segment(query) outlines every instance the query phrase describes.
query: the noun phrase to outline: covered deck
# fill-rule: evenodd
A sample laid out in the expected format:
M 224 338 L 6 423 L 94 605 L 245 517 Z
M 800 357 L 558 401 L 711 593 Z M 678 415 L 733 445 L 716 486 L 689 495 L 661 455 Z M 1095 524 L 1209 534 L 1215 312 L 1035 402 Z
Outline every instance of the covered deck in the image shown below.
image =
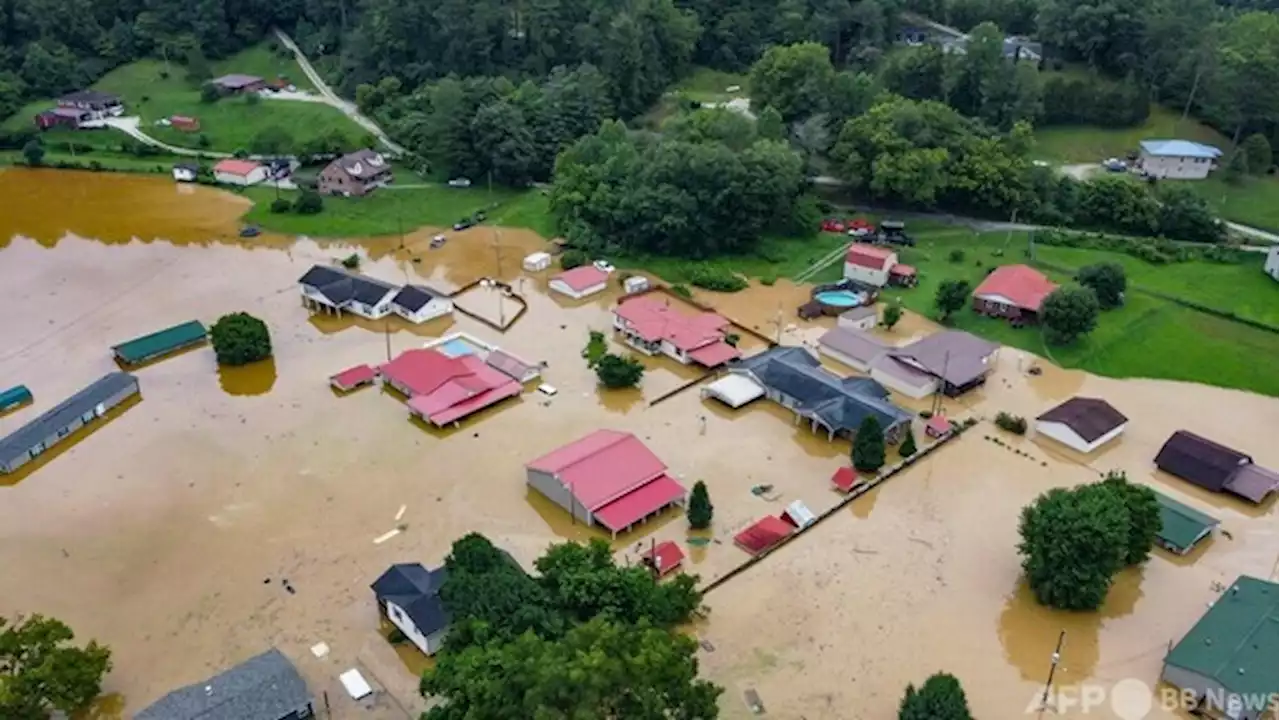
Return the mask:
M 686 492 L 683 486 L 669 476 L 663 474 L 640 487 L 592 511 L 595 520 L 609 531 L 614 538 L 674 505 L 683 506 Z

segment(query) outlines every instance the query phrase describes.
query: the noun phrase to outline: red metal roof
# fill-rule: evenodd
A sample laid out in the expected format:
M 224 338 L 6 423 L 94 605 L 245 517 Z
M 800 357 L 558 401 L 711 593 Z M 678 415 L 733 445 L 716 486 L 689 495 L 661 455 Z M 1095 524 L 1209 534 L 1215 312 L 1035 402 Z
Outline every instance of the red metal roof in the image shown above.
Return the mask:
M 682 563 L 685 555 L 678 545 L 672 541 L 665 541 L 645 553 L 644 557 L 656 571 L 660 577 L 665 575 Z
M 667 467 L 647 446 L 631 433 L 611 430 L 598 430 L 580 439 L 557 449 L 528 463 L 526 467 L 554 475 L 573 494 L 580 505 L 594 512 L 666 472 Z
M 337 374 L 333 375 L 330 379 L 331 383 L 345 389 L 351 388 L 364 383 L 371 382 L 376 376 L 376 370 L 365 364 L 361 364 L 347 369 Z
M 894 265 L 890 269 L 890 274 L 901 276 L 914 276 L 917 272 L 915 266 L 899 263 Z
M 887 266 L 896 262 L 896 254 L 891 249 L 865 244 L 854 243 L 846 253 L 846 262 L 863 267 L 879 270 L 884 270 Z
M 705 345 L 689 352 L 689 357 L 700 365 L 709 368 L 716 367 L 741 356 L 740 352 L 734 347 L 723 341 L 718 341 L 711 344 Z
M 614 313 L 628 324 L 631 329 L 648 341 L 666 340 L 678 349 L 687 352 L 723 339 L 723 329 L 730 323 L 727 319 L 715 313 L 703 312 L 693 315 L 683 314 L 667 299 L 652 295 L 646 295 L 624 301 L 615 308 Z
M 776 545 L 793 532 L 795 528 L 784 520 L 776 516 L 766 516 L 742 531 L 735 536 L 735 543 L 752 555 L 757 555 Z
M 258 163 L 250 160 L 234 159 L 225 159 L 214 165 L 213 170 L 216 173 L 222 173 L 242 176 L 246 176 L 262 166 Z
M 931 432 L 936 436 L 940 436 L 950 431 L 951 427 L 950 422 L 942 415 L 934 415 L 925 423 L 927 431 Z
M 507 398 L 521 395 L 522 387 L 514 381 L 510 381 L 502 386 L 473 396 L 427 416 L 428 421 L 438 426 L 446 425 Z M 430 396 L 413 398 L 407 404 L 413 409 L 418 410 L 430 402 Z
M 842 491 L 847 492 L 851 490 L 858 480 L 858 475 L 852 468 L 846 466 L 838 469 L 833 475 L 831 479 L 832 484 Z
M 409 390 L 411 397 L 408 403 L 411 410 L 423 416 L 435 425 L 444 425 L 504 399 L 522 393 L 522 386 L 504 374 L 487 365 L 479 358 L 473 355 L 451 358 L 433 349 L 415 349 L 406 351 L 379 369 L 384 376 Z
M 464 374 L 464 368 L 453 359 L 434 349 L 411 349 L 400 354 L 392 361 L 381 366 L 380 371 L 386 377 L 408 388 L 412 396 L 429 394 L 442 384 L 454 376 Z
M 592 265 L 584 265 L 561 273 L 553 277 L 552 280 L 562 282 L 575 291 L 581 292 L 594 286 L 607 282 L 609 274 L 596 268 Z
M 972 294 L 976 297 L 996 295 L 1009 299 L 1017 307 L 1037 313 L 1045 297 L 1058 287 L 1057 285 L 1035 269 L 1023 264 L 1001 266 L 988 275 Z
M 685 488 L 669 476 L 662 474 L 619 498 L 593 511 L 594 518 L 608 529 L 615 532 L 620 532 L 651 514 L 683 498 L 686 493 Z

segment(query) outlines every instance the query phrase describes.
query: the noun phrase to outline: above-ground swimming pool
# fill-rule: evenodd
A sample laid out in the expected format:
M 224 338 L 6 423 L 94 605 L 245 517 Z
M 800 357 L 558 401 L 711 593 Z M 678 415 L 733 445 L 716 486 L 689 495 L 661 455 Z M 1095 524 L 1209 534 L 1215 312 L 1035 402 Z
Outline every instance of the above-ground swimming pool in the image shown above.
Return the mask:
M 814 300 L 824 305 L 838 307 L 854 307 L 865 304 L 867 297 L 866 293 L 859 292 L 848 290 L 832 290 L 820 292 L 814 295 Z
M 461 356 L 477 354 L 479 349 L 462 338 L 454 338 L 436 347 L 439 352 L 451 358 L 461 357 Z

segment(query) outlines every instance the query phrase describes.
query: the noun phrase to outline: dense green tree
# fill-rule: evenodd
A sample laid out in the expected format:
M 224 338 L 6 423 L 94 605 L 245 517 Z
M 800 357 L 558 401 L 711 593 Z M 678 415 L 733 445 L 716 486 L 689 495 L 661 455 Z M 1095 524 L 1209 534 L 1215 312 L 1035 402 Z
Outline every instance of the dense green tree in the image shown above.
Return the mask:
M 528 718 L 681 718 L 688 720 L 713 720 L 718 714 L 716 700 L 722 690 L 697 677 L 696 642 L 688 636 L 652 626 L 644 621 L 634 624 L 598 617 L 571 629 L 562 639 L 551 640 L 529 633 L 511 642 L 472 646 L 458 652 L 444 652 L 422 678 L 421 692 L 447 699 L 424 714 L 425 720 L 464 720 L 480 717 L 493 720 L 524 720 Z
M 525 186 L 532 181 L 537 155 L 533 134 L 520 110 L 509 102 L 501 100 L 481 107 L 471 122 L 471 132 L 479 168 L 486 175 L 491 174 L 493 180 L 502 184 L 515 187 Z
M 1070 610 L 1096 610 L 1104 602 L 1114 574 L 1124 567 L 1129 538 L 1128 509 L 1115 493 L 1095 484 L 1070 489 L 1056 488 L 1044 493 L 1022 511 L 1019 529 L 1021 539 L 1018 548 L 1023 557 L 1022 566 L 1030 587 L 1040 603 L 1054 608 Z
M 291 134 L 286 130 L 277 125 L 269 125 L 256 133 L 250 141 L 249 148 L 252 153 L 260 155 L 276 155 L 283 154 L 289 151 L 293 142 Z
M 11 620 L 0 617 L 0 717 L 16 720 L 41 720 L 56 712 L 70 714 L 85 708 L 100 694 L 102 677 L 111 669 L 110 650 L 93 640 L 83 647 L 73 646 L 74 632 L 61 621 L 36 614 Z
M 882 314 L 881 323 L 887 330 L 891 330 L 901 319 L 903 312 L 901 301 L 895 300 L 886 304 Z
M 453 619 L 445 650 L 460 650 L 467 647 L 494 642 L 509 642 L 527 631 L 542 637 L 553 638 L 562 634 L 566 626 L 565 618 L 555 610 L 545 590 L 508 555 L 497 548 L 483 535 L 471 533 L 454 542 L 445 564 L 449 574 L 441 590 L 441 599 Z
M 644 374 L 644 365 L 631 356 L 621 356 L 609 353 L 601 357 L 594 367 L 599 383 L 603 386 L 610 389 L 617 389 L 634 387 L 640 383 Z
M 780 113 L 772 107 L 766 107 L 758 113 L 756 124 L 756 132 L 759 138 L 768 140 L 781 141 L 786 139 L 786 128 Z
M 702 530 L 710 527 L 713 518 L 714 510 L 705 483 L 700 480 L 695 483 L 690 495 L 687 511 L 687 517 L 690 527 L 697 530 Z
M 1275 163 L 1275 157 L 1271 145 L 1263 133 L 1254 133 L 1248 137 L 1238 150 L 1238 152 L 1243 152 L 1247 159 L 1249 172 L 1256 175 L 1264 175 L 1268 173 Z
M 309 189 L 303 189 L 293 205 L 293 210 L 299 214 L 308 215 L 312 215 L 320 213 L 323 209 L 323 200 L 317 192 Z
M 1266 132 L 1273 140 L 1276 134 L 1277 114 L 1280 103 L 1280 84 L 1276 83 L 1278 57 L 1280 53 L 1280 33 L 1276 33 L 1276 16 L 1274 12 L 1251 12 L 1233 16 L 1220 24 L 1215 34 L 1216 51 L 1211 62 L 1212 74 L 1202 81 L 1206 86 L 1202 101 L 1196 103 L 1207 118 L 1225 132 L 1235 144 L 1252 132 Z
M 265 359 L 271 356 L 272 352 L 269 330 L 263 321 L 244 312 L 238 312 L 222 316 L 210 329 L 209 335 L 217 360 L 221 364 L 235 366 L 243 365 Z
M 939 285 L 935 293 L 934 305 L 938 312 L 940 317 L 944 322 L 949 319 L 952 314 L 966 305 L 969 301 L 971 290 L 970 284 L 964 280 L 944 280 Z
M 1151 549 L 1162 526 L 1160 505 L 1154 492 L 1144 485 L 1130 483 L 1124 473 L 1119 471 L 1109 471 L 1100 485 L 1105 489 L 1114 494 L 1119 502 L 1126 508 L 1128 515 L 1128 535 L 1123 558 L 1125 564 L 1130 566 L 1142 564 L 1148 559 Z
M 715 142 L 723 144 L 736 151 L 741 151 L 752 145 L 757 138 L 756 123 L 742 113 L 726 108 L 718 107 L 700 109 L 673 117 L 664 126 L 664 132 L 675 139 L 694 143 Z
M 667 582 L 657 583 L 650 572 L 641 565 L 620 567 L 615 564 L 612 550 L 606 540 L 596 539 L 588 543 L 562 543 L 551 547 L 535 564 L 539 574 L 537 581 L 546 593 L 551 604 L 570 622 L 584 622 L 599 616 L 626 622 L 635 622 L 643 618 L 658 627 L 669 628 L 688 620 L 701 602 L 701 597 L 695 588 L 695 576 L 681 574 Z
M 1126 177 L 1102 176 L 1081 185 L 1074 219 L 1078 224 L 1088 227 L 1117 229 L 1124 233 L 1144 236 L 1153 234 L 1159 226 L 1159 204 L 1145 186 Z
M 885 463 L 885 441 L 883 428 L 874 415 L 867 415 L 860 424 L 853 439 L 851 454 L 851 460 L 854 467 L 858 470 L 864 472 L 874 472 L 880 469 Z
M 912 430 L 908 428 L 905 436 L 898 448 L 898 452 L 901 457 L 906 458 L 910 457 L 916 454 L 918 450 L 916 444 L 915 438 Z
M 1053 344 L 1068 344 L 1090 333 L 1096 327 L 1100 308 L 1098 299 L 1092 289 L 1078 285 L 1060 287 L 1045 297 L 1041 305 L 1040 320 L 1044 327 L 1046 339 Z
M 918 689 L 909 684 L 900 705 L 898 716 L 899 720 L 972 720 L 964 691 L 958 679 L 948 673 L 936 673 L 926 679 L 925 683 Z
M 825 112 L 827 100 L 833 84 L 835 73 L 826 46 L 813 41 L 790 45 L 770 47 L 752 67 L 749 78 L 749 85 L 753 108 L 773 107 L 789 122 Z
M 1216 217 L 1212 208 L 1200 193 L 1184 184 L 1174 183 L 1164 183 L 1158 189 L 1155 200 L 1158 204 L 1156 212 L 1156 226 L 1158 234 L 1173 239 L 1200 242 L 1222 242 L 1225 238 L 1225 227 Z
M 1123 75 L 1137 66 L 1142 36 L 1142 18 L 1149 0 L 1136 0 L 1125 2 L 1114 0 L 1045 0 L 1038 17 L 1039 37 L 1045 42 L 1071 58 L 1080 60 L 1097 69 Z
M 1126 276 L 1123 266 L 1118 263 L 1110 262 L 1103 262 L 1082 267 L 1076 274 L 1076 281 L 1081 285 L 1092 290 L 1095 294 L 1100 308 L 1105 310 L 1117 308 L 1123 303 L 1126 286 Z
M 937 45 L 929 44 L 899 50 L 887 57 L 880 70 L 880 79 L 886 89 L 903 97 L 915 100 L 945 100 L 947 96 L 947 79 L 948 57 Z
M 46 152 L 42 143 L 37 139 L 32 139 L 25 144 L 22 149 L 23 156 L 26 164 L 33 167 L 41 165 Z

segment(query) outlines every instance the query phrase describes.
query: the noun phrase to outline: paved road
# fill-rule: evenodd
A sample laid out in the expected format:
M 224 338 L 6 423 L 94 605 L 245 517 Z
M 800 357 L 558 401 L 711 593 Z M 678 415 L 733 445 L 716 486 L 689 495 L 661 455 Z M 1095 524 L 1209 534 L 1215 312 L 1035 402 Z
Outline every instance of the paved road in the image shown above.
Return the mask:
M 374 135 L 387 149 L 396 154 L 406 154 L 406 149 L 394 142 L 373 120 L 362 114 L 354 104 L 345 100 L 337 95 L 314 68 L 309 60 L 289 35 L 279 29 L 275 29 L 276 36 L 294 55 L 304 73 L 316 88 L 326 103 L 338 109 L 362 127 Z

